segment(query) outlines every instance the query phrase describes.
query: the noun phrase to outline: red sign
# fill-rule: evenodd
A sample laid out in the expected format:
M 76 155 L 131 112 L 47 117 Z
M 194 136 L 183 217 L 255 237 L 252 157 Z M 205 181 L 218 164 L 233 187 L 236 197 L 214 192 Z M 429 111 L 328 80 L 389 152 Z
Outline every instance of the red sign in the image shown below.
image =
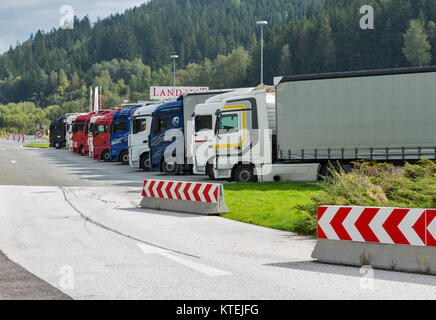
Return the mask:
M 216 203 L 218 202 L 219 184 L 204 183 L 182 182 L 155 180 L 144 180 L 144 186 L 142 195 L 145 197 L 156 198 L 180 200 L 195 201 L 199 202 Z
M 151 87 L 150 90 L 150 99 L 153 100 L 165 100 L 174 99 L 180 96 L 185 93 L 193 93 L 206 92 L 210 91 L 208 87 L 175 87 L 175 91 L 173 87 Z
M 36 130 L 35 136 L 39 138 L 42 138 L 43 136 L 43 131 L 39 130 L 37 132 Z
M 436 246 L 436 210 L 418 209 L 382 208 L 362 207 L 348 207 L 327 206 L 318 208 L 318 239 L 340 240 L 377 243 L 422 246 Z

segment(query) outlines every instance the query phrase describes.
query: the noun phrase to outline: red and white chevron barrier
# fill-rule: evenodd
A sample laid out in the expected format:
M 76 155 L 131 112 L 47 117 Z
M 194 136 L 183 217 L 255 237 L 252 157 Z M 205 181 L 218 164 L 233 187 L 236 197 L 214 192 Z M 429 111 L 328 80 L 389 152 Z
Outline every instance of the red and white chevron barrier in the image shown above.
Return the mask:
M 422 209 L 375 208 L 363 207 L 352 207 L 324 206 L 318 208 L 318 239 L 339 240 L 387 244 L 393 244 L 419 246 L 431 246 L 436 247 L 436 210 Z
M 204 214 L 214 214 L 227 212 L 228 210 L 224 202 L 224 194 L 222 184 L 204 183 L 176 181 L 158 180 L 149 179 L 144 181 L 144 185 L 142 195 L 144 198 L 141 204 L 143 207 L 173 211 L 190 212 Z M 152 200 L 159 200 L 158 202 Z

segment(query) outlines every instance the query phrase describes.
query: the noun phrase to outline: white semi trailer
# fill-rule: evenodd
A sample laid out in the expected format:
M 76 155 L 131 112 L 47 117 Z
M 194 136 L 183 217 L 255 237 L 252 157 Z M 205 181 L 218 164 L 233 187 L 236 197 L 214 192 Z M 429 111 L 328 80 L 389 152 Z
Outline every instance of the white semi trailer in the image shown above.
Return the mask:
M 197 166 L 206 166 L 206 171 L 210 177 L 231 179 L 237 181 L 316 181 L 319 175 L 327 175 L 329 163 L 339 163 L 346 168 L 351 168 L 353 161 L 362 159 L 398 163 L 417 160 L 422 157 L 436 159 L 436 67 L 425 67 L 310 75 L 275 78 L 275 105 L 268 101 L 271 94 L 266 88 L 258 88 L 248 93 L 237 93 L 224 97 L 210 114 L 215 116 L 214 135 L 196 155 Z

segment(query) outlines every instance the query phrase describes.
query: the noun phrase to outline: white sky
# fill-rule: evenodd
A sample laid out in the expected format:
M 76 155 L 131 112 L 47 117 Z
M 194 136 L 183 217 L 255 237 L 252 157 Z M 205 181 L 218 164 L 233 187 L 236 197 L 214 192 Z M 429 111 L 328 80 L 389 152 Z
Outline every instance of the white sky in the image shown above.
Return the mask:
M 0 0 L 0 54 L 8 50 L 10 45 L 15 46 L 17 42 L 22 42 L 30 38 L 31 33 L 35 34 L 40 29 L 45 31 L 49 31 L 53 28 L 58 28 L 62 17 L 66 15 L 60 13 L 61 7 L 68 5 L 72 7 L 75 15 L 81 18 L 88 15 L 93 23 L 99 18 L 104 18 L 112 14 L 124 12 L 126 9 L 138 6 L 148 0 L 60 0 Z

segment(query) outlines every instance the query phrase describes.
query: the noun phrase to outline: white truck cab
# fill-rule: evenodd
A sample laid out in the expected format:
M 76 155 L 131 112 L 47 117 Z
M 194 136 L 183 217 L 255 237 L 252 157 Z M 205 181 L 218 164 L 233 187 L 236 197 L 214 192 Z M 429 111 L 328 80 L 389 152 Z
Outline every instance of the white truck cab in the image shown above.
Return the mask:
M 74 123 L 75 119 L 77 118 L 78 114 L 71 114 L 73 115 L 69 115 L 66 119 L 66 138 L 65 136 L 66 142 L 66 148 L 72 150 L 73 146 L 72 139 L 73 134 L 72 130 Z
M 194 155 L 193 168 L 193 173 L 200 175 L 208 174 L 211 178 L 211 172 L 206 172 L 206 165 L 208 161 L 213 158 L 214 152 L 213 147 L 215 143 L 215 126 L 217 117 L 216 112 L 221 109 L 223 102 L 234 97 L 243 94 L 247 94 L 253 90 L 253 88 L 244 88 L 240 89 L 233 89 L 234 91 L 218 95 L 208 99 L 205 103 L 196 105 L 194 114 L 192 134 L 192 154 Z
M 203 134 L 200 130 L 195 137 L 200 142 L 196 143 L 194 169 L 197 174 L 205 173 L 212 179 L 230 179 L 234 181 L 244 182 L 305 181 L 316 181 L 317 177 L 318 164 L 297 164 L 274 162 L 274 137 L 277 132 L 276 109 L 276 99 L 275 92 L 273 87 L 260 86 L 254 89 L 240 90 L 208 100 L 206 104 L 197 106 L 195 116 L 212 116 L 212 129 L 205 130 Z
M 156 108 L 161 104 L 152 104 L 141 107 L 136 110 L 131 117 L 130 133 L 128 137 L 129 161 L 130 166 L 136 168 L 141 168 L 146 171 L 149 170 L 150 163 L 149 160 L 149 152 L 150 150 L 148 140 L 150 133 L 152 118 L 152 114 Z
M 211 178 L 220 179 L 230 179 L 243 182 L 255 181 L 255 177 L 261 173 L 265 165 L 271 167 L 272 161 L 272 135 L 275 131 L 275 96 L 273 91 L 269 92 L 264 86 L 254 89 L 236 92 L 224 98 L 215 112 L 216 120 L 214 128 L 214 143 L 206 167 L 206 172 Z

